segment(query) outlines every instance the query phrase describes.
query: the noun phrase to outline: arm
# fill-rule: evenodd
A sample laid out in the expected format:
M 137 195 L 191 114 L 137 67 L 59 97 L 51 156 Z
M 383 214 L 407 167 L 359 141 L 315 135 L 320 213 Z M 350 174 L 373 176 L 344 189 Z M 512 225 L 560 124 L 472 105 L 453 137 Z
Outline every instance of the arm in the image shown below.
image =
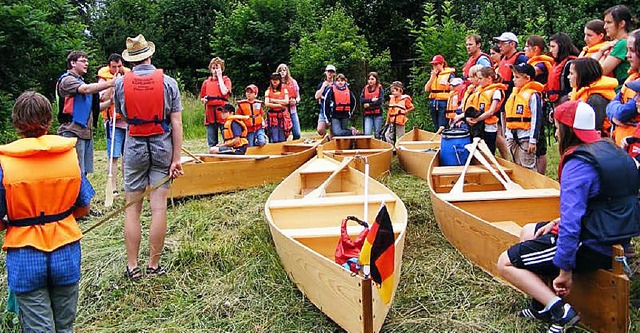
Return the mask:
M 223 78 L 221 71 L 217 73 L 217 75 L 219 87 L 220 87 L 220 91 L 223 96 L 227 96 L 231 90 L 231 82 L 229 78 L 225 76 Z
M 108 81 L 104 81 L 95 83 L 87 84 L 82 84 L 78 87 L 77 92 L 81 94 L 91 94 L 96 93 L 109 88 L 113 87 L 115 83 L 115 80 L 112 80 Z
M 181 156 L 182 144 L 183 133 L 182 120 L 182 114 L 179 110 L 178 112 L 171 112 L 170 116 L 171 128 L 172 126 L 171 134 L 173 145 L 172 160 L 169 172 L 169 174 L 172 178 L 176 178 L 184 174 L 180 160 Z
M 320 100 L 322 97 L 325 90 L 325 88 L 329 86 L 329 84 L 327 81 L 323 81 L 323 82 L 318 90 L 316 91 L 314 96 L 316 100 Z
M 95 194 L 95 191 L 88 180 L 85 175 L 81 175 L 81 184 L 79 193 L 74 206 L 73 217 L 77 218 L 85 216 L 89 213 L 90 207 L 90 203 L 92 199 Z
M 407 97 L 407 99 L 405 104 L 406 110 L 405 108 L 406 113 L 407 113 L 411 112 L 415 110 L 415 106 L 413 105 L 411 97 Z
M 621 103 L 621 95 L 619 92 L 614 99 L 607 105 L 606 109 L 606 113 L 610 120 L 614 123 L 619 125 L 632 119 L 637 113 L 636 103 L 637 97 L 631 100 L 626 103 Z
M 206 104 L 207 100 L 205 97 L 206 95 L 206 83 L 208 79 L 205 79 L 205 80 L 202 84 L 200 92 L 199 97 L 200 98 L 202 102 Z
M 529 153 L 535 152 L 538 136 L 539 131 L 540 133 L 541 115 L 542 115 L 541 108 L 541 99 L 539 93 L 534 93 L 531 97 L 529 102 L 531 111 L 531 128 L 529 140 Z
M 427 83 L 425 84 L 424 89 L 425 92 L 430 92 L 432 83 L 436 80 L 437 77 L 439 72 L 434 68 L 431 72 L 430 77 Z
M 325 113 L 326 116 L 330 116 L 333 112 L 332 106 L 334 103 L 334 99 L 333 90 L 331 89 L 327 89 L 327 91 L 324 95 L 323 100 L 323 106 Z
M 600 49 L 594 56 L 601 56 L 597 59 L 602 67 L 603 75 L 608 75 L 612 73 L 614 69 L 626 59 L 626 40 L 617 40 L 619 41 L 612 42 Z

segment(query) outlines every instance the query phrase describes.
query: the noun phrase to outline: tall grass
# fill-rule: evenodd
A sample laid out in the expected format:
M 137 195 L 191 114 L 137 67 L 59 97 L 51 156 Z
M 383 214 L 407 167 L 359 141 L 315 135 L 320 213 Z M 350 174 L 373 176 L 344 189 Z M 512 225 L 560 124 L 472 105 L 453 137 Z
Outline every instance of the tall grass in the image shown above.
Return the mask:
M 341 332 L 340 328 L 309 302 L 288 278 L 279 261 L 263 215 L 264 203 L 276 185 L 272 184 L 232 193 L 177 200 L 169 207 L 167 239 L 161 263 L 170 269 L 167 275 L 154 278 L 145 277 L 138 283 L 129 282 L 124 276 L 126 258 L 123 240 L 123 213 L 86 236 L 82 241 L 83 254 L 81 286 L 76 332 Z M 409 212 L 409 222 L 404 253 L 402 276 L 393 306 L 383 328 L 383 332 L 539 332 L 545 329 L 544 325 L 515 317 L 514 311 L 526 305 L 526 297 L 497 281 L 469 262 L 448 243 L 437 228 L 429 200 L 428 187 L 424 181 L 405 174 L 394 158 L 391 175 L 382 181 L 402 198 Z M 97 193 L 93 205 L 102 210 L 106 160 L 104 150 L 96 153 L 97 173 L 90 176 Z M 148 261 L 147 235 L 150 218 L 149 208 L 146 204 L 142 214 L 143 238 L 139 264 L 144 267 Z M 11 314 L 4 313 L 0 319 L 0 332 L 17 333 L 18 329 Z M 632 315 L 632 331 L 639 332 L 640 310 L 634 309 Z M 185 141 L 188 148 L 205 146 L 205 141 L 201 135 L 197 140 Z M 0 295 L 6 295 L 6 273 L 0 276 Z M 91 217 L 80 225 L 85 229 L 100 219 Z M 195 115 L 184 124 L 199 123 L 202 117 Z M 124 203 L 122 197 L 116 197 L 116 208 Z M 0 309 L 6 306 L 5 297 L 0 297 Z M 555 157 L 551 157 L 550 171 L 554 170 Z

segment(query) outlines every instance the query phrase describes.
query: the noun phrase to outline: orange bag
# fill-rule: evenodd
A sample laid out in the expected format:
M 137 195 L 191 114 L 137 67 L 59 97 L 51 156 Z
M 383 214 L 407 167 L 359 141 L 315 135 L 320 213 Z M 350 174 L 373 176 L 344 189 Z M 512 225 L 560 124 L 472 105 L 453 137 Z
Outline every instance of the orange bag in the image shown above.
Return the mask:
M 335 262 L 353 272 L 359 272 L 359 267 L 357 261 L 359 254 L 368 234 L 369 230 L 368 224 L 354 216 L 349 216 L 342 220 L 341 229 L 341 235 L 335 251 Z M 347 223 L 349 220 L 357 222 L 357 223 L 365 228 L 353 241 L 347 232 Z

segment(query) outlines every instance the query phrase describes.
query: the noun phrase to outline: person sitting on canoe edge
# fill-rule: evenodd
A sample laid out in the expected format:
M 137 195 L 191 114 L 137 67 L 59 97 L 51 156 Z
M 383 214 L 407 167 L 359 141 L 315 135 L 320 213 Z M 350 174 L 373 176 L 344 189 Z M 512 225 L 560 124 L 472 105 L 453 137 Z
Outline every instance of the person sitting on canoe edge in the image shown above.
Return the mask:
M 390 89 L 391 93 L 389 101 L 387 119 L 385 124 L 389 124 L 388 130 L 385 133 L 385 140 L 390 143 L 395 144 L 396 140 L 405 134 L 405 125 L 408 120 L 407 114 L 415 109 L 415 108 L 412 102 L 412 97 L 403 93 L 404 89 L 403 83 L 399 81 L 394 81 L 392 84 Z
M 209 152 L 213 154 L 222 153 L 226 153 L 238 155 L 244 155 L 249 144 L 247 139 L 248 131 L 245 122 L 249 117 L 234 114 L 235 109 L 232 105 L 227 104 L 222 107 L 221 117 L 225 120 L 223 131 L 223 142 L 209 149 Z
M 355 96 L 350 90 L 345 75 L 340 73 L 336 77 L 336 83 L 327 90 L 324 101 L 324 109 L 326 114 L 329 118 L 331 126 L 331 132 L 332 136 L 347 136 L 361 134 L 353 127 L 349 127 L 349 121 L 356 107 L 356 100 Z
M 244 121 L 248 131 L 247 136 L 249 147 L 254 146 L 264 146 L 267 142 L 267 137 L 265 133 L 266 122 L 264 120 L 264 111 L 262 107 L 262 101 L 255 98 L 258 96 L 258 86 L 251 84 L 245 88 L 246 99 L 240 100 L 237 103 L 238 106 L 237 111 L 238 115 L 249 117 Z
M 560 218 L 553 221 L 526 225 L 521 230 L 521 242 L 501 254 L 498 260 L 498 270 L 506 280 L 533 298 L 532 306 L 519 312 L 520 317 L 533 318 L 550 322 L 549 332 L 560 332 L 578 322 L 579 316 L 572 306 L 560 299 L 571 292 L 573 272 L 587 272 L 599 269 L 612 269 L 612 244 L 629 245 L 632 237 L 639 234 L 640 206 L 636 197 L 640 186 L 640 181 L 636 164 L 631 157 L 608 140 L 603 140 L 595 127 L 595 113 L 592 107 L 583 102 L 569 101 L 558 106 L 554 113 L 557 137 L 559 141 L 559 152 L 561 156 L 558 171 L 560 182 Z M 545 282 L 541 276 L 554 278 L 552 290 Z M 609 217 L 614 215 L 618 218 L 614 220 Z
M 42 95 L 33 91 L 26 91 L 18 97 L 12 111 L 11 120 L 21 139 L 0 147 L 0 216 L 7 216 L 7 221 L 0 223 L 0 230 L 6 229 L 3 246 L 3 250 L 7 251 L 6 260 L 8 287 L 16 294 L 19 311 L 19 319 L 24 332 L 72 332 L 76 315 L 81 269 L 81 251 L 80 240 L 83 235 L 75 219 L 88 214 L 91 199 L 96 194 L 80 167 L 75 147 L 77 138 L 69 138 L 47 134 L 52 121 L 52 104 Z M 42 172 L 43 165 L 47 166 L 46 172 Z

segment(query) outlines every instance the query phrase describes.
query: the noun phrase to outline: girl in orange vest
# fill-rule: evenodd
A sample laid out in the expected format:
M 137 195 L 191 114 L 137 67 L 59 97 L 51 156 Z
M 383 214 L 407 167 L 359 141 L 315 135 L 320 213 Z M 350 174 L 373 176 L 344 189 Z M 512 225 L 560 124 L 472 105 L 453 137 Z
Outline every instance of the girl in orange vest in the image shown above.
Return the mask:
M 543 84 L 547 82 L 549 73 L 555 63 L 554 59 L 544 53 L 546 46 L 544 39 L 540 36 L 536 35 L 532 35 L 526 41 L 524 49 L 525 55 L 530 59 L 526 62 L 532 65 L 536 72 L 536 76 L 534 80 Z
M 390 143 L 395 144 L 397 138 L 401 137 L 405 132 L 405 125 L 408 120 L 407 114 L 415 109 L 414 105 L 413 105 L 411 96 L 403 94 L 403 84 L 399 81 L 394 81 L 391 86 L 391 93 L 388 106 L 389 107 L 387 117 L 386 124 L 389 124 L 389 128 L 385 134 L 385 140 Z
M 496 114 L 500 109 L 505 97 L 506 85 L 501 83 L 502 79 L 491 67 L 483 67 L 476 75 L 478 79 L 478 111 L 482 113 L 477 118 L 467 118 L 466 120 L 469 125 L 473 126 L 484 121 L 484 130 L 482 137 L 491 151 L 495 154 L 497 133 L 499 124 Z
M 429 93 L 429 100 L 432 122 L 436 128 L 448 126 L 448 122 L 445 115 L 447 102 L 449 97 L 450 87 L 449 81 L 454 77 L 455 69 L 446 66 L 446 61 L 442 55 L 435 55 L 430 63 L 432 66 L 430 77 L 424 88 L 425 92 Z
M 286 64 L 281 64 L 277 67 L 276 72 L 280 74 L 282 78 L 282 82 L 285 87 L 288 91 L 289 99 L 289 111 L 291 119 L 292 125 L 292 136 L 293 140 L 298 140 L 301 136 L 301 130 L 299 118 L 297 112 L 297 105 L 301 99 L 299 92 L 299 86 L 296 80 L 291 76 L 289 68 Z
M 246 99 L 237 102 L 238 108 L 235 112 L 239 115 L 243 115 L 249 117 L 245 121 L 248 131 L 247 138 L 249 146 L 264 146 L 267 142 L 267 137 L 265 133 L 265 129 L 266 123 L 264 119 L 264 111 L 262 107 L 262 101 L 256 99 L 258 92 L 258 86 L 251 84 L 245 88 Z
M 606 109 L 607 105 L 615 96 L 615 89 L 618 85 L 617 79 L 602 75 L 602 69 L 599 63 L 595 59 L 589 58 L 580 58 L 570 62 L 569 79 L 570 84 L 573 89 L 570 95 L 570 100 L 575 100 L 585 102 L 591 106 L 594 110 L 596 115 L 596 130 L 600 131 L 602 137 L 609 137 L 611 125 L 606 116 Z
M 292 124 L 288 108 L 290 101 L 288 91 L 282 83 L 282 79 L 280 73 L 272 73 L 270 79 L 270 84 L 265 93 L 265 105 L 268 109 L 267 120 L 267 134 L 271 143 L 283 142 L 287 140 L 291 130 Z
M 364 135 L 370 135 L 374 134 L 377 139 L 382 139 L 382 136 L 380 132 L 383 124 L 383 117 L 382 106 L 384 103 L 384 89 L 379 81 L 379 77 L 377 72 L 370 72 L 367 77 L 367 84 L 363 89 L 360 96 L 360 103 L 362 104 L 364 111 Z
M 331 130 L 332 136 L 344 136 L 357 135 L 358 133 L 356 129 L 348 126 L 350 118 L 356 106 L 356 100 L 354 95 L 349 89 L 346 78 L 343 73 L 336 76 L 336 83 L 325 93 L 324 108 L 326 115 L 329 119 L 331 126 Z
M 221 114 L 223 106 L 228 103 L 228 98 L 232 88 L 232 84 L 230 80 L 227 76 L 222 74 L 225 68 L 224 61 L 218 57 L 214 57 L 210 62 L 208 67 L 212 75 L 203 82 L 199 96 L 205 105 L 205 110 L 204 123 L 206 127 L 207 135 L 207 139 L 209 147 L 215 147 L 218 143 L 218 130 L 222 131 L 224 123 Z
M 597 52 L 604 46 L 608 43 L 606 34 L 606 30 L 604 28 L 604 21 L 597 19 L 589 21 L 585 24 L 584 31 L 584 40 L 586 45 L 583 49 L 578 58 L 590 57 Z

